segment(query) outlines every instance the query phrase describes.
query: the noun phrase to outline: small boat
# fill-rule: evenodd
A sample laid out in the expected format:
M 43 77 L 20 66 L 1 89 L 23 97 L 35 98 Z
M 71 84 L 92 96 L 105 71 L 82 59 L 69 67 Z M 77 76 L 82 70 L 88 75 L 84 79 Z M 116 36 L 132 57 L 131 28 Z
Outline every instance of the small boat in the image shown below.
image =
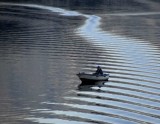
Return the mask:
M 93 83 L 101 81 L 108 81 L 109 77 L 109 74 L 98 75 L 94 74 L 89 74 L 82 72 L 84 73 L 81 73 L 77 74 L 77 75 L 82 82 L 91 83 Z

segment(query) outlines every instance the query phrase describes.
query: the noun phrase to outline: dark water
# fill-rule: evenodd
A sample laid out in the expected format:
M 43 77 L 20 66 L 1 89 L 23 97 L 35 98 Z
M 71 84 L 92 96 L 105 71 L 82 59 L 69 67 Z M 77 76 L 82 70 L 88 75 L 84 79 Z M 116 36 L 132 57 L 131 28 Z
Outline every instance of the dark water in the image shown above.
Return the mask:
M 0 123 L 5 124 L 33 124 L 37 123 L 50 124 L 67 124 L 88 124 L 93 123 L 136 124 L 134 123 L 156 124 L 160 124 L 160 60 L 159 35 L 160 27 L 160 16 L 159 3 L 151 0 L 136 2 L 138 1 L 126 2 L 123 1 L 119 2 L 113 2 L 109 4 L 108 2 L 96 3 L 89 5 L 85 2 L 81 2 L 77 5 L 70 2 L 66 5 L 59 2 L 51 2 L 51 4 L 57 7 L 43 5 L 31 4 L 32 3 L 25 4 L 21 3 L 17 4 L 9 3 L 0 3 L 0 95 Z M 104 71 L 110 73 L 111 77 L 100 89 L 98 86 L 78 86 L 81 83 L 76 74 L 80 71 L 94 72 L 96 65 L 101 65 Z M 109 5 L 109 8 L 105 9 Z

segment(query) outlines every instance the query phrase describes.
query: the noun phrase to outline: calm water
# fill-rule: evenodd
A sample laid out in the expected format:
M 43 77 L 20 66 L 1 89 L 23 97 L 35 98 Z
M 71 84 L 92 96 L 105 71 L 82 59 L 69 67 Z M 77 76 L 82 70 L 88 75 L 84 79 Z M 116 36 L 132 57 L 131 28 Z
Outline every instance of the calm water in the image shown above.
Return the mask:
M 153 124 L 160 124 L 160 45 L 159 41 L 160 37 L 160 16 L 159 3 L 151 0 L 144 1 L 139 3 L 134 1 L 128 3 L 123 1 L 119 3 L 114 2 L 109 4 L 109 8 L 106 9 L 107 2 L 98 4 L 96 3 L 88 4 L 84 2 L 72 5 L 69 1 L 67 5 L 60 2 L 52 3 L 53 6 L 48 6 L 47 2 L 40 5 L 28 3 L 0 3 L 0 86 L 0 123 L 5 124 L 34 124 L 38 123 L 49 124 L 99 124 L 103 123 L 110 124 L 134 124 L 138 123 Z M 109 72 L 111 76 L 108 82 L 100 86 L 78 86 L 81 82 L 75 74 L 81 71 L 94 72 L 97 65 L 101 65 L 105 73 Z

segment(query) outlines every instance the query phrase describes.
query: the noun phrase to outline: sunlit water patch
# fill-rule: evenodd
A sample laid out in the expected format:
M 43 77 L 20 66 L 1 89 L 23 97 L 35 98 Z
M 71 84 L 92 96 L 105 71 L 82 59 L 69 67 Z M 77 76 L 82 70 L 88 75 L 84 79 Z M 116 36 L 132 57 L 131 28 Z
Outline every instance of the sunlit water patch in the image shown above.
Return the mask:
M 69 123 L 73 124 L 104 123 L 130 124 L 139 123 L 160 123 L 160 118 L 159 113 L 160 107 L 160 80 L 159 73 L 160 75 L 159 49 L 152 45 L 146 41 L 119 36 L 104 31 L 100 28 L 102 19 L 98 16 L 94 15 L 87 15 L 74 11 L 70 11 L 59 8 L 29 4 L 24 4 L 2 3 L 1 7 L 10 6 L 13 11 L 16 7 L 27 7 L 41 10 L 46 10 L 48 12 L 60 14 L 56 23 L 51 23 L 49 20 L 45 21 L 38 21 L 40 25 L 33 24 L 31 29 L 26 29 L 25 25 L 18 25 L 19 30 L 7 29 L 7 33 L 11 36 L 9 40 L 8 35 L 2 32 L 0 38 L 7 41 L 12 41 L 12 44 L 1 42 L 1 51 L 5 54 L 0 54 L 3 59 L 1 63 L 5 73 L 1 77 L 3 88 L 10 87 L 8 92 L 1 90 L 2 94 L 8 94 L 1 98 L 1 105 L 9 107 L 8 111 L 1 108 L 1 118 L 9 116 L 10 120 L 8 123 L 14 122 L 39 123 L 51 124 L 52 123 Z M 94 71 L 95 65 L 101 65 L 105 72 L 110 72 L 110 80 L 101 86 L 86 86 L 78 87 L 79 81 L 75 74 L 82 69 L 84 71 Z M 83 25 L 71 30 L 70 24 L 68 27 L 55 26 L 60 23 L 64 25 L 63 20 L 58 19 L 61 18 L 67 18 L 69 17 L 84 17 L 86 20 Z M 22 10 L 27 12 L 26 8 L 22 8 L 17 12 L 13 12 L 12 15 L 19 15 Z M 147 13 L 133 13 L 129 13 L 124 16 L 136 15 L 140 16 Z M 50 25 L 44 25 L 47 21 L 50 22 Z M 158 13 L 148 13 L 150 15 L 160 14 Z M 12 72 L 11 73 L 7 66 L 11 68 Z M 53 24 L 55 28 L 49 28 Z M 6 122 L 8 121 L 3 119 L 2 122 Z M 25 22 L 24 19 L 20 20 Z M 64 23 L 69 23 L 70 19 L 69 21 Z M 19 37 L 16 37 L 18 33 Z

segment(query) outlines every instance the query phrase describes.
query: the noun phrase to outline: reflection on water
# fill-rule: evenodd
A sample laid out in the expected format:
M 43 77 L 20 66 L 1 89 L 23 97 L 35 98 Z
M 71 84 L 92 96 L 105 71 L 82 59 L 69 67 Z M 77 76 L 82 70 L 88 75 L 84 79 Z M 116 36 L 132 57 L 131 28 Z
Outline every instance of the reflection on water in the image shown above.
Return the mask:
M 93 82 L 88 84 L 88 82 L 81 82 L 80 86 L 79 84 L 78 86 L 78 90 L 83 91 L 87 91 L 92 90 L 92 87 L 96 87 L 94 86 L 98 87 L 99 91 L 101 87 L 105 86 L 104 83 L 106 82 L 102 81 L 96 81 L 98 82 Z
M 135 38 L 129 38 L 115 34 L 121 34 L 126 35 L 125 31 L 120 33 L 120 29 L 127 29 L 127 25 L 135 16 L 143 20 L 148 20 L 152 15 L 152 20 L 156 20 L 153 17 L 159 18 L 159 12 L 150 10 L 157 10 L 158 8 L 153 9 L 152 6 L 148 10 L 148 12 L 140 12 L 140 5 L 154 5 L 152 1 L 148 0 L 145 4 L 142 1 L 139 5 L 134 4 L 138 11 L 134 13 L 111 13 L 109 14 L 105 11 L 99 14 L 98 7 L 94 10 L 98 15 L 82 14 L 81 12 L 65 10 L 61 8 L 57 8 L 39 5 L 27 4 L 0 3 L 0 10 L 0 82 L 1 86 L 0 91 L 0 122 L 9 124 L 14 123 L 18 124 L 25 123 L 42 123 L 46 124 L 59 123 L 83 124 L 96 123 L 114 123 L 121 124 L 144 123 L 160 123 L 160 110 L 160 79 L 159 74 L 160 60 L 159 55 L 160 55 L 158 43 L 156 44 L 159 34 L 156 34 L 157 37 L 151 38 L 148 41 L 148 36 L 145 36 L 143 32 L 139 32 L 140 36 L 134 35 L 136 23 L 129 24 L 129 35 Z M 96 65 L 101 65 L 105 73 L 109 72 L 111 76 L 108 82 L 95 84 L 91 86 L 82 84 L 76 75 L 78 71 L 93 72 Z M 118 18 L 123 16 L 127 17 L 126 23 L 119 22 Z M 114 3 L 111 8 L 116 11 Z M 156 30 L 154 27 L 155 33 L 159 30 L 158 26 Z M 113 25 L 118 23 L 120 27 Z M 86 13 L 93 13 L 86 10 Z M 105 24 L 106 20 L 111 20 Z M 126 2 L 123 6 L 128 5 Z M 149 21 L 149 26 L 152 21 Z M 147 26 L 147 23 L 142 26 Z M 150 31 L 154 34 L 151 29 Z M 137 38 L 142 38 L 141 40 Z

